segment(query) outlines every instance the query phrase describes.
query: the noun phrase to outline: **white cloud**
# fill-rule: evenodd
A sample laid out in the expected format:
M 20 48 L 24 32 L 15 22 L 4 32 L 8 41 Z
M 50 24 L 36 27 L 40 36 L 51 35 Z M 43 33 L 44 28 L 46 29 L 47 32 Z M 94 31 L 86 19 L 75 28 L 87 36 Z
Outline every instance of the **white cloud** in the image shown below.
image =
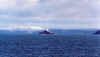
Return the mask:
M 83 27 L 92 27 L 90 28 L 94 27 L 94 28 L 98 27 L 98 24 L 100 24 L 100 1 L 98 0 L 8 0 L 10 1 L 6 0 L 0 0 L 0 9 L 2 9 L 8 11 L 8 14 L 2 15 L 1 13 L 0 20 L 0 21 L 12 23 L 14 24 L 15 22 L 16 24 L 20 23 L 18 24 L 23 23 L 34 23 L 32 24 L 36 23 L 43 24 L 47 23 L 45 24 L 52 24 L 50 23 L 54 24 L 54 28 L 56 24 L 56 27 L 58 23 L 58 28 L 60 23 L 61 25 L 59 26 L 64 26 L 61 28 L 65 27 L 69 27 L 71 26 L 72 29 L 74 26 L 83 28 Z M 69 26 L 65 26 L 68 25 L 69 25 Z M 87 26 L 90 25 L 92 26 Z M 82 27 L 80 26 L 84 26 Z M 7 10 L 8 9 L 10 10 Z
M 8 26 L 0 26 L 0 30 L 11 30 L 9 31 L 18 30 L 44 30 L 45 28 L 38 26 L 33 26 L 29 25 L 31 26 L 27 25 L 29 26 L 25 25 L 10 25 Z
M 0 9 L 6 10 L 8 9 L 12 10 L 10 9 L 27 9 L 31 7 L 33 7 L 40 1 L 38 0 L 0 0 Z

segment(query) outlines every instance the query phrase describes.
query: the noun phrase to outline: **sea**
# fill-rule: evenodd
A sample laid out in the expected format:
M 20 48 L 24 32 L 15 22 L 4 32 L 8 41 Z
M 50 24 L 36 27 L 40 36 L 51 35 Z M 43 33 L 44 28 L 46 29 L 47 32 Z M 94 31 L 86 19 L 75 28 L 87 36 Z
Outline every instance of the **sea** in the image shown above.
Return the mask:
M 53 36 L 55 35 L 42 35 L 38 33 L 41 31 L 26 31 L 18 30 L 14 31 L 4 30 L 0 30 L 0 57 L 100 57 L 100 35 L 94 35 L 94 34 L 97 30 L 88 29 L 84 30 L 75 29 L 74 31 L 74 29 L 70 30 L 71 29 L 67 30 L 69 29 L 66 30 L 62 29 L 51 29 L 50 31 L 54 32 L 57 35 Z

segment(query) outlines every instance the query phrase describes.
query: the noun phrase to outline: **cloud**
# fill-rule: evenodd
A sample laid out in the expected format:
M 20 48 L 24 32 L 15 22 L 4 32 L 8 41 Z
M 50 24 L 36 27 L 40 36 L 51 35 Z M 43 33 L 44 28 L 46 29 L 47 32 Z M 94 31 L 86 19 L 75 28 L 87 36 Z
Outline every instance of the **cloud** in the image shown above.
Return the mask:
M 49 21 L 57 23 L 62 23 L 69 24 L 69 25 L 71 24 L 76 25 L 74 24 L 78 25 L 77 24 L 83 25 L 81 24 L 88 24 L 86 25 L 91 24 L 99 24 L 100 22 L 100 18 L 99 20 L 100 16 L 99 17 L 100 13 L 100 1 L 98 0 L 73 0 L 75 1 L 71 0 L 51 0 L 47 1 L 45 0 L 45 2 L 41 2 L 40 5 L 41 7 L 37 10 L 39 13 L 40 18 L 41 16 L 43 17 L 39 19 L 42 20 L 50 20 L 47 22 L 51 22 Z
M 44 6 L 49 8 L 49 6 L 51 10 L 48 10 L 52 12 L 50 12 L 52 16 L 52 17 L 59 18 L 63 18 L 63 19 L 67 18 L 74 19 L 84 19 L 82 18 L 87 19 L 89 18 L 90 20 L 90 18 L 99 17 L 98 13 L 99 14 L 98 10 L 99 11 L 98 9 L 100 9 L 99 5 L 100 7 L 100 1 L 96 0 L 73 0 L 75 1 L 71 0 L 51 0 L 51 3 L 49 2 L 45 4 L 47 6 Z M 55 10 L 51 11 L 53 7 L 53 9 Z
M 33 26 L 29 25 L 31 26 L 27 25 L 29 26 L 23 25 L 18 25 L 14 26 L 10 25 L 11 26 L 0 26 L 0 30 L 11 30 L 9 31 L 18 30 L 44 30 L 45 28 L 38 26 Z
M 6 0 L 0 0 L 0 21 L 2 21 L 4 23 L 19 24 L 27 24 L 29 23 L 41 25 L 42 23 L 43 25 L 48 27 L 49 24 L 49 27 L 52 23 L 52 27 L 56 25 L 57 26 L 59 27 L 59 23 L 62 28 L 64 27 L 68 27 L 71 26 L 72 28 L 76 26 L 76 27 L 80 27 L 82 28 L 81 26 L 85 27 L 89 27 L 93 28 L 94 26 L 94 28 L 98 27 L 98 24 L 100 24 L 100 1 L 98 0 L 73 0 L 75 1 L 71 0 L 8 0 L 10 1 Z M 92 26 L 87 26 L 90 25 Z M 48 25 L 45 25 L 46 24 Z
M 10 9 L 18 9 L 16 10 L 20 9 L 19 10 L 23 9 L 27 9 L 31 7 L 33 7 L 40 1 L 38 0 L 0 0 L 0 9 L 7 10 L 8 9 L 12 10 Z

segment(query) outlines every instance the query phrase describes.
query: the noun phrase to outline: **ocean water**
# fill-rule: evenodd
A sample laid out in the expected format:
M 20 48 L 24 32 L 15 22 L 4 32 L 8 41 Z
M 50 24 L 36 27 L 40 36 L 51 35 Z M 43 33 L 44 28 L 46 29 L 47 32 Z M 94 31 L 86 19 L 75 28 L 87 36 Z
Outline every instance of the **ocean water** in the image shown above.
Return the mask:
M 56 33 L 56 37 L 52 35 L 41 35 L 40 36 L 39 31 L 13 31 L 1 30 L 0 33 L 0 57 L 100 57 L 100 35 L 94 35 L 93 33 L 97 31 L 95 30 L 50 30 Z

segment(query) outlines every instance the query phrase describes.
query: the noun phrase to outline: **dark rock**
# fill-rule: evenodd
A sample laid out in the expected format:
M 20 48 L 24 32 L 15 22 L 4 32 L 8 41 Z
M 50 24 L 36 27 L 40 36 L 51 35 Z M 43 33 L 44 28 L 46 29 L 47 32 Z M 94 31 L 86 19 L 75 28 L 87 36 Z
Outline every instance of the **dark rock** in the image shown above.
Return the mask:
M 97 31 L 93 34 L 100 34 L 100 29 L 99 31 Z

